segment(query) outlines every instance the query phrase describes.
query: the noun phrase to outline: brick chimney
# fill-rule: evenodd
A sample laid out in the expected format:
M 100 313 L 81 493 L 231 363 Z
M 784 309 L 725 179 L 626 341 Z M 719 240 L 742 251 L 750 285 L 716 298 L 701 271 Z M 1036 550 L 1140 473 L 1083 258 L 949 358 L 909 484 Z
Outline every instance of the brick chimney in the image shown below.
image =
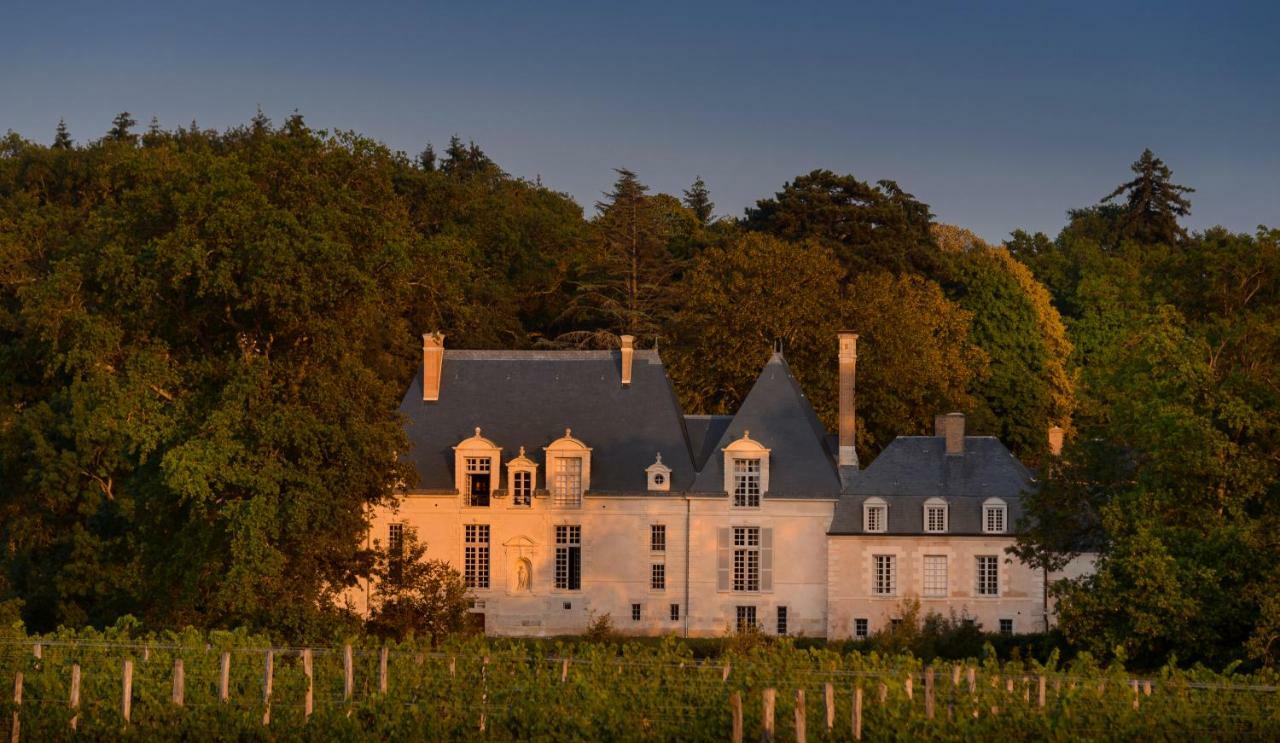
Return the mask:
M 1055 425 L 1048 428 L 1047 436 L 1049 453 L 1056 457 L 1061 455 L 1064 441 L 1064 430 L 1059 426 Z
M 951 456 L 959 456 L 964 454 L 965 444 L 965 417 L 963 413 L 953 412 L 940 417 L 946 445 L 946 455 Z M 937 425 L 937 418 L 934 425 Z
M 855 409 L 857 344 L 858 334 L 850 331 L 838 331 L 838 466 L 858 468 L 858 462 L 855 445 L 856 429 Z
M 624 387 L 629 386 L 632 380 L 632 374 L 634 351 L 634 337 L 631 335 L 620 335 L 621 361 L 621 382 Z
M 444 334 L 432 332 L 423 335 L 423 402 L 433 402 L 439 400 L 440 387 L 441 383 L 444 346 L 443 347 Z

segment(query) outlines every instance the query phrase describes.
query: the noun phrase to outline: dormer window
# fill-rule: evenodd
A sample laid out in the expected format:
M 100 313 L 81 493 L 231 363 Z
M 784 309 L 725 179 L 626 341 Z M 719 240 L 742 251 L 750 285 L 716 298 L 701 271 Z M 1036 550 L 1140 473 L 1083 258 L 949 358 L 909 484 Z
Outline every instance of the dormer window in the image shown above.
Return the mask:
M 983 532 L 989 534 L 1002 534 L 1007 532 L 1007 504 L 999 498 L 990 498 L 983 503 Z
M 473 507 L 488 507 L 497 483 L 501 450 L 495 443 L 481 435 L 481 429 L 477 427 L 474 435 L 455 446 L 455 488 L 462 497 L 466 506 Z
M 749 431 L 744 431 L 743 437 L 733 442 L 724 449 L 724 481 L 725 491 L 732 496 L 732 506 L 743 508 L 759 508 L 762 496 L 769 491 L 769 450 L 760 443 L 750 438 Z
M 939 498 L 932 498 L 924 503 L 924 532 L 929 533 L 946 533 L 948 529 L 948 507 L 946 502 Z
M 589 488 L 590 476 L 590 459 L 591 449 L 581 441 L 573 437 L 570 429 L 566 429 L 563 437 L 555 441 L 545 449 L 546 453 L 549 483 L 554 505 L 564 507 L 581 507 L 584 492 Z
M 508 481 L 512 500 L 510 504 L 514 507 L 531 507 L 533 493 L 535 485 L 537 464 L 526 456 L 524 447 L 521 447 L 516 458 L 507 463 L 508 473 Z
M 887 529 L 887 520 L 888 504 L 881 498 L 869 498 L 863 503 L 864 525 L 864 531 L 868 533 L 885 533 Z
M 666 492 L 670 490 L 670 479 L 671 469 L 663 463 L 661 453 L 656 454 L 655 462 L 646 468 L 647 480 L 647 490 L 657 492 Z

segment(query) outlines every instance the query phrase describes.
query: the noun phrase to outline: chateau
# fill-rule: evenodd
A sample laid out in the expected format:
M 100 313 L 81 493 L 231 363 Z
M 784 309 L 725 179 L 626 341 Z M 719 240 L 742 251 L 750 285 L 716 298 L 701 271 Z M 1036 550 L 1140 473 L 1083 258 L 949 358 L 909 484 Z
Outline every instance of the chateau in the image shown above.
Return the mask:
M 963 414 L 938 415 L 935 436 L 899 436 L 865 469 L 860 469 L 854 447 L 857 334 L 839 333 L 839 431 L 827 433 L 780 352 L 772 355 L 735 415 L 683 415 L 657 351 L 636 349 L 627 335 L 617 351 L 446 351 L 441 334 L 424 335 L 423 366 L 401 402 L 419 483 L 401 494 L 397 508 L 375 512 L 369 541 L 394 546 L 408 529 L 429 546 L 427 556 L 446 559 L 461 571 L 474 598 L 473 619 L 492 635 L 549 635 L 581 633 L 594 618 L 608 613 L 619 631 L 638 634 L 718 635 L 749 622 L 770 633 L 842 638 L 864 636 L 890 624 L 906 599 L 918 599 L 923 610 L 968 616 L 990 631 L 1027 632 L 1045 627 L 1047 578 L 1006 553 L 1034 477 L 996 438 L 966 435 Z M 365 606 L 373 586 L 363 588 L 356 604 Z

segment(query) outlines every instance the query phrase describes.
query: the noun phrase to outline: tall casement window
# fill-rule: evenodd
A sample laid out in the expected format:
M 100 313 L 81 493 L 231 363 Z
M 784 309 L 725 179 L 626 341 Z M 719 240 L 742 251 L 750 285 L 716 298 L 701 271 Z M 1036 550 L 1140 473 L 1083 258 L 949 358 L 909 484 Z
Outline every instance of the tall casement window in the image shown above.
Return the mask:
M 723 527 L 718 530 L 717 590 L 722 591 L 747 592 L 772 592 L 772 529 L 751 526 Z
M 976 561 L 976 592 L 978 596 L 994 597 L 999 595 L 999 558 L 995 556 L 977 556 Z
M 579 440 L 573 437 L 570 429 L 566 429 L 565 436 L 557 440 L 546 448 L 551 495 L 555 506 L 574 508 L 581 506 L 584 492 L 589 488 L 590 474 L 590 459 L 591 449 Z
M 490 504 L 491 481 L 491 460 L 487 457 L 466 457 L 465 461 L 466 473 L 466 489 L 468 501 L 468 505 L 475 507 L 486 507 Z
M 659 524 L 651 525 L 651 552 L 665 552 L 666 548 L 666 532 L 665 525 Z
M 1003 500 L 996 498 L 990 498 L 983 503 L 983 532 L 990 534 L 1002 534 L 1007 532 L 1007 506 Z
M 516 507 L 531 507 L 535 485 L 537 465 L 526 456 L 525 448 L 521 446 L 517 457 L 507 463 L 508 471 L 508 480 L 511 493 L 511 506 Z
M 731 497 L 731 503 L 738 508 L 760 508 L 762 496 L 769 491 L 769 450 L 760 443 L 750 438 L 749 431 L 744 431 L 744 435 L 724 448 L 724 489 Z
M 456 481 L 455 486 L 462 497 L 464 505 L 472 507 L 489 507 L 490 499 L 496 487 L 496 477 L 501 456 L 501 450 L 496 444 L 481 435 L 481 428 L 475 428 L 475 435 L 461 442 L 455 448 L 455 467 Z
M 869 498 L 863 503 L 864 531 L 868 533 L 883 533 L 887 531 L 888 509 L 887 503 L 882 498 Z
M 785 606 L 779 606 L 776 610 L 776 634 L 780 636 L 784 636 L 788 634 L 788 608 Z
M 736 628 L 740 632 L 757 626 L 756 606 L 748 606 L 740 605 L 736 607 Z
M 924 524 L 926 533 L 945 533 L 948 529 L 948 507 L 945 501 L 939 498 L 932 498 L 924 503 Z
M 923 567 L 923 596 L 933 598 L 941 598 L 946 597 L 948 588 L 948 580 L 947 557 L 943 555 L 925 555 Z
M 733 462 L 734 472 L 734 480 L 733 503 L 735 507 L 756 507 L 760 506 L 761 484 L 761 463 L 759 459 L 735 458 Z
M 669 607 L 669 617 L 671 621 L 679 621 L 680 617 L 680 604 L 676 603 L 672 603 Z
M 488 589 L 490 585 L 490 525 L 474 524 L 466 524 L 464 534 L 464 584 L 471 589 Z
M 872 594 L 880 596 L 891 596 L 896 595 L 897 586 L 896 581 L 896 555 L 874 555 L 872 569 Z
M 660 591 L 665 590 L 665 564 L 659 563 L 651 564 L 651 590 Z
M 581 590 L 581 525 L 557 525 L 555 530 L 556 549 L 555 554 L 555 588 L 565 590 Z
M 398 556 L 403 553 L 405 524 L 401 523 L 390 523 L 388 529 L 388 534 L 387 549 L 389 554 L 393 556 Z

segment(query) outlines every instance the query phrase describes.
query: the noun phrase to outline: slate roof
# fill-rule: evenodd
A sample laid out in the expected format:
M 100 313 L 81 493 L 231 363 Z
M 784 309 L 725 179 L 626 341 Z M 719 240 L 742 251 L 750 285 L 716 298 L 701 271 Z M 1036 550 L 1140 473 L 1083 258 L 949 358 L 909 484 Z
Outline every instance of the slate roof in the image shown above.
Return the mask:
M 842 490 L 836 466 L 825 445 L 826 432 L 781 354 L 774 352 L 729 425 L 725 428 L 694 481 L 692 490 L 696 492 L 724 492 L 724 460 L 721 450 L 750 430 L 752 439 L 771 450 L 768 498 L 837 498 Z
M 944 437 L 928 436 L 899 436 L 867 468 L 853 475 L 837 506 L 829 534 L 863 534 L 863 502 L 873 496 L 882 498 L 889 504 L 888 534 L 923 534 L 923 503 L 930 498 L 939 497 L 948 503 L 949 534 L 981 534 L 981 506 L 988 497 L 999 497 L 1007 503 L 1007 526 L 1011 532 L 1022 515 L 1021 496 L 1036 486 L 1032 473 L 995 437 L 966 436 L 963 455 L 947 456 Z
M 693 457 L 695 469 L 701 469 L 713 452 L 722 435 L 734 418 L 730 415 L 685 415 L 684 419 Z
M 544 447 L 564 435 L 565 427 L 592 449 L 590 492 L 636 493 L 647 490 L 646 469 L 661 451 L 663 462 L 671 468 L 671 491 L 687 490 L 694 480 L 694 469 L 680 409 L 656 350 L 635 350 L 632 383 L 622 387 L 619 351 L 493 351 L 445 350 L 439 401 L 423 403 L 421 367 L 409 387 L 400 406 L 412 446 L 407 456 L 419 474 L 418 490 L 454 490 L 454 447 L 480 427 L 483 435 L 502 448 L 503 467 L 524 445 L 527 455 L 539 464 L 539 482 L 546 476 Z

